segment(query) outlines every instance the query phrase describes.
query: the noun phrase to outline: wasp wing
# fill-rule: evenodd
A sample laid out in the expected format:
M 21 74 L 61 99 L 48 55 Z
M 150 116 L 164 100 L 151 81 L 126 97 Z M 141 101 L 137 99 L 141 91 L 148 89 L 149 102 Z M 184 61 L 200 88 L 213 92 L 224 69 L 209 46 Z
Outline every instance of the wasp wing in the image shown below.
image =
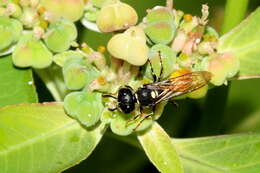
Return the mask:
M 150 89 L 160 91 L 158 96 L 156 98 L 154 103 L 157 104 L 165 100 L 167 100 L 171 98 L 186 94 L 193 91 L 198 89 L 204 86 L 209 82 L 211 78 L 211 73 L 209 72 L 203 71 L 199 71 L 197 72 L 193 72 L 189 73 L 176 77 L 167 79 L 167 80 L 162 81 L 144 85 Z

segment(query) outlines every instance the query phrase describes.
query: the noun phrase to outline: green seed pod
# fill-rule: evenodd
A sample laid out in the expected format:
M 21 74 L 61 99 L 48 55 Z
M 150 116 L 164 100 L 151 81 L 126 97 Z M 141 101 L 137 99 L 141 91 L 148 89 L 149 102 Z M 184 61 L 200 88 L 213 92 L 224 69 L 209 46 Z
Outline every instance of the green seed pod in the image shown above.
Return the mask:
M 64 66 L 65 61 L 67 61 L 69 59 L 78 58 L 82 58 L 83 60 L 83 55 L 80 53 L 76 51 L 68 50 L 70 51 L 67 51 L 57 54 L 53 57 L 54 62 L 58 65 L 62 67 Z
M 136 24 L 138 19 L 138 17 L 136 11 L 132 7 L 127 4 L 120 2 L 118 2 L 113 4 L 104 6 L 101 10 L 97 17 L 96 23 L 101 32 L 112 32 L 114 31 L 126 29 Z
M 222 61 L 224 65 L 226 70 L 227 70 L 227 78 L 230 78 L 235 76 L 238 72 L 240 68 L 240 63 L 239 59 L 234 56 L 233 54 L 229 53 L 224 53 L 220 55 L 221 61 Z
M 212 73 L 212 77 L 210 82 L 215 85 L 218 86 L 223 85 L 221 84 L 225 83 L 227 74 L 228 73 L 226 68 L 225 67 L 225 66 L 221 60 L 217 55 L 212 55 L 212 56 L 205 58 L 204 59 L 202 62 L 202 70 L 208 71 Z
M 17 45 L 14 50 L 12 58 L 15 65 L 19 67 L 29 67 L 31 66 L 35 68 L 44 68 L 49 66 L 52 62 L 52 58 L 53 58 L 52 54 L 45 46 L 42 42 L 43 41 L 38 40 L 34 37 L 32 32 L 28 32 L 21 37 L 17 44 Z
M 88 87 L 90 83 L 91 82 L 99 76 L 99 72 L 90 64 L 84 59 L 76 57 L 72 58 L 71 58 L 66 61 L 63 67 L 63 72 L 65 83 L 68 89 L 74 90 L 78 90 L 83 88 L 84 86 Z
M 145 35 L 142 29 L 138 27 L 132 27 L 128 29 L 128 30 L 121 34 L 117 34 L 115 35 L 110 39 L 108 43 L 107 48 L 110 54 L 116 58 L 125 60 L 126 61 L 133 65 L 140 66 L 146 63 L 146 62 L 148 58 L 148 53 L 149 49 L 145 42 Z
M 163 74 L 162 79 L 167 78 L 172 72 L 176 70 L 175 68 L 176 58 L 176 53 L 169 47 L 165 45 L 161 44 L 157 44 L 151 48 L 149 54 L 149 58 L 150 60 L 155 74 L 158 76 L 160 75 L 161 66 L 159 54 L 160 51 L 163 68 Z M 152 79 L 151 70 L 151 68 L 149 64 L 148 64 L 144 75 L 150 79 Z
M 147 11 L 148 13 L 145 19 L 145 23 L 146 23 L 150 24 L 148 23 L 159 22 L 164 22 L 173 23 L 174 19 L 173 13 L 172 12 L 169 8 L 165 7 L 160 7 L 158 8 L 157 8 L 150 10 Z
M 16 42 L 17 42 L 21 35 L 22 31 L 22 24 L 17 20 L 9 18 L 4 16 L 0 16 L 0 36 L 1 34 L 0 41 L 0 51 L 7 49 L 10 45 Z
M 55 16 L 57 16 L 65 18 L 70 20 L 73 22 L 78 20 L 82 17 L 84 10 L 84 0 L 60 0 L 56 1 L 52 0 L 42 0 L 41 2 L 40 0 L 40 5 L 45 8 L 47 12 L 51 13 Z
M 219 37 L 219 35 L 217 31 L 213 28 L 209 26 L 207 26 L 205 32 L 206 35 L 211 37 L 208 39 L 206 37 L 207 41 L 217 41 L 217 40 Z
M 60 20 L 54 23 L 51 23 L 49 28 L 48 29 L 45 37 L 44 40 L 49 49 L 50 49 L 55 52 L 62 52 L 68 49 L 76 38 L 77 36 L 77 31 L 76 27 L 73 22 L 63 19 Z
M 130 119 L 135 116 L 135 113 L 125 114 L 121 112 L 117 112 L 115 118 L 114 117 L 111 121 L 110 127 L 113 133 L 123 136 L 129 135 L 130 134 L 135 131 L 142 131 L 146 129 L 152 125 L 153 121 L 151 118 L 148 118 L 143 121 L 143 117 L 138 117 L 137 119 L 133 120 Z M 140 123 L 141 121 L 141 125 Z
M 102 123 L 107 124 L 108 124 L 112 121 L 113 117 L 113 112 L 108 110 L 106 107 L 103 111 L 103 112 L 100 119 Z
M 65 97 L 64 102 L 64 107 L 66 112 L 72 117 L 76 119 L 81 123 L 87 127 L 90 127 L 95 125 L 99 120 L 104 108 L 102 102 L 102 97 L 101 93 L 93 92 L 72 92 Z
M 86 67 L 85 67 L 81 58 L 76 58 L 78 59 L 71 59 L 65 62 L 63 69 L 63 74 L 65 82 L 67 88 L 71 90 L 77 90 L 82 89 L 85 85 L 87 81 L 87 76 Z
M 132 119 L 130 118 L 134 116 L 134 114 L 133 113 L 129 114 L 124 114 L 120 112 L 117 112 L 115 118 L 111 120 L 110 129 L 111 127 L 112 132 L 118 135 L 125 136 L 126 136 L 132 133 L 134 128 L 133 124 L 129 125 L 128 123 L 127 125 L 127 120 Z
M 184 21 L 180 24 L 180 28 L 186 33 L 189 33 L 190 32 L 194 29 L 199 25 L 199 21 L 198 17 L 192 17 L 191 20 L 182 20 Z
M 152 23 L 147 26 L 144 31 L 153 42 L 158 44 L 159 43 L 164 44 L 168 44 L 172 41 L 175 34 L 176 29 L 174 25 L 167 22 L 155 22 L 157 23 Z
M 84 19 L 85 17 L 88 21 L 95 22 L 97 18 L 97 16 L 100 11 L 100 10 L 91 6 L 85 9 Z
M 91 1 L 92 5 L 94 5 L 96 7 L 100 8 L 106 5 L 112 4 L 118 2 L 118 0 L 93 0 Z

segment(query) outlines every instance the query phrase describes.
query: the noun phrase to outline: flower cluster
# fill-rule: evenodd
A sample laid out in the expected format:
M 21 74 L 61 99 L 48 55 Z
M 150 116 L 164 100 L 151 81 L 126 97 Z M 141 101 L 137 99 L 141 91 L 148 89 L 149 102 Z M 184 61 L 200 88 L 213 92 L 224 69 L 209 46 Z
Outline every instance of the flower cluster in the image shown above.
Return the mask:
M 53 55 L 67 50 L 72 46 L 77 46 L 75 41 L 77 36 L 77 30 L 74 22 L 80 19 L 84 11 L 84 0 L 66 0 L 58 1 L 46 0 L 42 1 L 38 0 L 3 0 L 0 4 L 0 33 L 1 37 L 0 46 L 0 55 L 12 53 L 13 63 L 19 67 L 24 67 L 43 68 L 47 67 L 52 63 Z
M 118 110 L 114 112 L 109 111 L 108 107 L 114 107 L 118 104 L 115 99 L 102 99 L 102 93 L 110 93 L 117 96 L 117 91 L 121 86 L 128 85 L 135 89 L 146 83 L 152 82 L 151 65 L 155 74 L 159 76 L 162 63 L 163 70 L 162 79 L 166 79 L 170 77 L 176 77 L 189 72 L 202 71 L 208 71 L 212 73 L 211 84 L 218 86 L 223 84 L 239 72 L 239 60 L 231 53 L 218 53 L 218 33 L 211 27 L 207 26 L 209 13 L 207 5 L 203 5 L 201 17 L 193 16 L 173 8 L 171 1 L 169 0 L 166 6 L 157 6 L 152 9 L 147 10 L 147 14 L 138 25 L 138 16 L 134 8 L 118 0 L 94 0 L 86 2 L 82 0 L 63 0 L 59 1 L 47 0 L 23 0 L 17 1 L 5 0 L 0 3 L 0 56 L 12 52 L 13 63 L 19 67 L 46 68 L 53 62 L 61 67 L 66 87 L 73 92 L 67 95 L 64 101 L 64 107 L 68 114 L 79 121 L 87 127 L 92 127 L 100 121 L 106 124 L 110 124 L 112 131 L 120 135 L 127 135 L 135 131 L 140 131 L 149 127 L 161 114 L 165 103 L 159 104 L 152 118 L 143 120 L 139 118 L 129 121 L 133 117 L 139 114 L 138 108 L 130 114 L 124 114 Z M 82 24 L 88 28 L 102 33 L 115 32 L 107 44 L 107 53 L 105 47 L 100 46 L 96 52 L 85 43 L 80 44 L 76 43 L 77 29 L 74 22 L 81 19 Z M 208 89 L 207 85 L 180 98 L 200 98 L 206 95 Z M 151 66 L 146 64 L 149 58 Z

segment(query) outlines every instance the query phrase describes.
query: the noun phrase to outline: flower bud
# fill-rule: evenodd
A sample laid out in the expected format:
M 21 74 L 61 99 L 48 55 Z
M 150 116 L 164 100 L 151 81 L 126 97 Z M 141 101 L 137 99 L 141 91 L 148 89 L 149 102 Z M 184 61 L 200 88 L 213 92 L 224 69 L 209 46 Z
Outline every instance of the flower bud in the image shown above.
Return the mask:
M 68 19 L 72 21 L 76 21 L 80 19 L 82 17 L 84 10 L 84 0 L 47 0 L 43 0 L 40 2 L 41 6 L 45 8 L 47 12 L 52 13 L 52 15 L 62 17 Z
M 148 53 L 149 49 L 145 42 L 145 37 L 144 33 L 141 28 L 137 27 L 132 27 L 128 29 L 128 30 L 121 34 L 117 34 L 112 37 L 109 41 L 107 47 L 108 50 L 110 54 L 116 58 L 124 60 L 128 62 L 133 65 L 140 66 L 146 63 L 146 62 L 148 58 Z
M 31 28 L 36 25 L 37 25 L 37 24 L 39 20 L 39 16 L 36 10 L 37 9 L 28 8 L 24 8 L 21 17 L 20 15 L 20 20 L 26 28 Z
M 136 11 L 132 7 L 127 4 L 120 2 L 118 2 L 113 4 L 104 6 L 101 10 L 97 17 L 96 23 L 101 32 L 112 32 L 114 31 L 126 29 L 136 24 L 138 19 L 138 17 Z

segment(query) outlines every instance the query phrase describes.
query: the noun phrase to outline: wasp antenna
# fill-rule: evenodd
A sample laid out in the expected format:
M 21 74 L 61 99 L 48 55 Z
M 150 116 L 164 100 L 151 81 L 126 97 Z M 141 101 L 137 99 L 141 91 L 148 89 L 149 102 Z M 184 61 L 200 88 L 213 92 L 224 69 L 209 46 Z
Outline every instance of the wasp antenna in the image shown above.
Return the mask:
M 117 110 L 117 107 L 113 108 L 108 108 L 108 110 L 113 112 L 113 111 Z
M 118 98 L 114 96 L 109 94 L 103 94 L 102 97 L 109 98 L 107 97 L 111 98 L 116 99 Z
M 133 91 L 133 88 L 131 86 L 127 85 L 124 86 L 127 88 L 128 88 Z
M 154 72 L 151 61 L 150 60 L 149 58 L 148 61 L 148 62 L 150 66 L 151 70 L 151 74 L 153 78 L 153 82 L 156 82 L 157 81 L 157 77 L 155 73 Z
M 161 65 L 160 74 L 158 80 L 159 82 L 161 80 L 163 73 L 163 66 L 161 54 L 161 51 L 158 51 L 158 53 L 160 61 L 160 67 Z

